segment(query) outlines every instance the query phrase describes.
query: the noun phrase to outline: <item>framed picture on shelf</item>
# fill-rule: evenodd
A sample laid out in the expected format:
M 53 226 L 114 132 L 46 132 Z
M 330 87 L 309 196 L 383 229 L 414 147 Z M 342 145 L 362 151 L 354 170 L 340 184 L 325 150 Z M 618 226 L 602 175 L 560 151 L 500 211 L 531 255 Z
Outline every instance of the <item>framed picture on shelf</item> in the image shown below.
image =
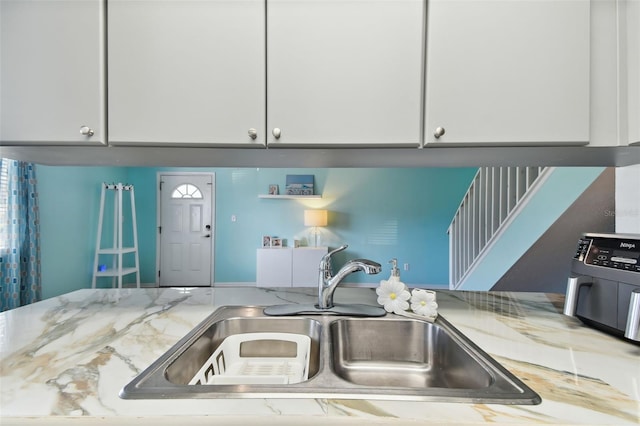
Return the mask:
M 279 195 L 279 188 L 277 184 L 270 184 L 268 190 L 268 194 L 271 195 Z
M 281 238 L 273 237 L 271 239 L 271 247 L 281 248 L 283 246 L 282 244 L 282 240 Z
M 314 175 L 286 175 L 286 195 L 314 195 Z
M 271 236 L 263 236 L 262 239 L 262 247 L 271 247 Z

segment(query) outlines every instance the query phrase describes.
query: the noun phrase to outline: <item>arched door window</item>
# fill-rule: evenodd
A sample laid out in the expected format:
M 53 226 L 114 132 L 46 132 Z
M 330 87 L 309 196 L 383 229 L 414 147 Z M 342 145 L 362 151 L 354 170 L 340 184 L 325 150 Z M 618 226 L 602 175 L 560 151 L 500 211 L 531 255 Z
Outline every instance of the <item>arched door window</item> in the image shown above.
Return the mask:
M 176 199 L 202 199 L 203 196 L 201 192 L 196 186 L 192 184 L 186 183 L 187 184 L 182 184 L 176 187 L 171 194 L 171 198 Z

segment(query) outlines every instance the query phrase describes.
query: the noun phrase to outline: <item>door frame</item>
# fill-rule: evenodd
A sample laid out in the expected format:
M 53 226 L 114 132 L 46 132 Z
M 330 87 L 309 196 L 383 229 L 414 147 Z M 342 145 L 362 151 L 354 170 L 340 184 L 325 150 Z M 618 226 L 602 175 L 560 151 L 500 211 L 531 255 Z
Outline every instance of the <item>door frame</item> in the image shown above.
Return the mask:
M 211 222 L 212 230 L 210 267 L 211 265 L 210 278 L 210 287 L 213 287 L 215 280 L 215 242 L 217 233 L 215 207 L 216 205 L 216 177 L 214 172 L 184 172 L 174 171 L 168 172 L 158 171 L 156 175 L 156 258 L 155 281 L 156 287 L 160 288 L 160 283 L 159 274 L 161 263 L 160 220 L 161 222 L 161 195 L 160 191 L 161 181 L 161 176 L 183 176 L 187 175 L 211 177 L 212 186 L 211 197 Z

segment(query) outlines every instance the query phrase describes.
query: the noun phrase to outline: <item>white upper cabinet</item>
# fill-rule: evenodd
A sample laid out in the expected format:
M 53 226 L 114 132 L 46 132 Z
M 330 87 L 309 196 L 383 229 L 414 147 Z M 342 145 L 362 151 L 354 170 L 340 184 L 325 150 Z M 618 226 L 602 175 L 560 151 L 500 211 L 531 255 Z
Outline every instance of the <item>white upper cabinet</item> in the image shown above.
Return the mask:
M 110 0 L 108 9 L 109 139 L 111 143 L 143 144 L 242 145 L 265 146 L 265 3 L 259 0 L 169 0 L 155 1 L 133 0 Z
M 1 0 L 0 5 L 0 144 L 35 144 L 92 144 L 105 142 L 104 121 L 104 3 L 99 0 L 28 0 Z
M 626 143 L 640 146 L 640 1 L 636 0 L 630 0 L 625 2 L 626 12 L 621 18 L 623 22 L 622 39 L 626 48 L 622 54 L 624 58 L 621 68 L 625 74 L 621 92 L 624 103 L 621 108 L 625 113 L 626 120 L 622 119 L 621 123 L 626 125 Z
M 315 146 L 419 146 L 421 142 L 422 92 L 424 48 L 423 44 L 424 2 L 420 0 L 267 0 L 267 142 L 269 147 L 286 146 L 310 147 Z
M 426 144 L 580 144 L 589 143 L 590 63 L 590 0 L 430 0 L 428 4 L 426 80 L 425 137 Z

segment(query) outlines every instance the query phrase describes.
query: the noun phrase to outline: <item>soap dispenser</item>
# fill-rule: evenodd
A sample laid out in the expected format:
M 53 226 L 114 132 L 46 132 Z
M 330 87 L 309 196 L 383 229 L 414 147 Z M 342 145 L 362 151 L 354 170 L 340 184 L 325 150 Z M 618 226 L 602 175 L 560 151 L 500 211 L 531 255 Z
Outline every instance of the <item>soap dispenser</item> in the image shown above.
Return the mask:
M 396 282 L 400 282 L 400 272 L 397 266 L 397 260 L 398 259 L 394 258 L 389 261 L 390 262 L 392 266 L 391 273 L 390 277 L 388 281 L 390 282 L 394 281 Z
M 398 263 L 396 258 L 393 258 L 388 262 L 392 265 L 391 274 L 388 280 L 389 283 L 393 282 L 401 284 L 404 288 L 408 290 L 408 287 L 401 281 L 400 276 L 400 271 L 398 267 Z

